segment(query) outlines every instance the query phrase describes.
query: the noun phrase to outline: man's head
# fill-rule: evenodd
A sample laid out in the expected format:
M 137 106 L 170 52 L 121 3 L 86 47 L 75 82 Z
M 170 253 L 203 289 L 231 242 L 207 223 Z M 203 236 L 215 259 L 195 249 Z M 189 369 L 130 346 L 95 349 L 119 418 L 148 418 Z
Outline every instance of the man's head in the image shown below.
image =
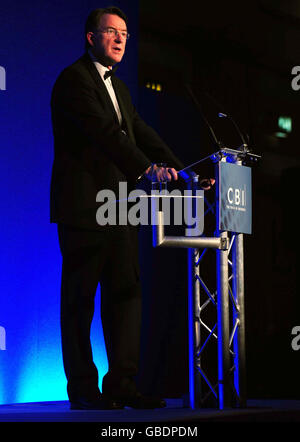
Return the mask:
M 91 49 L 95 57 L 105 66 L 110 66 L 121 61 L 124 54 L 127 40 L 127 17 L 118 7 L 112 7 L 96 9 L 91 12 L 86 22 L 85 30 L 86 40 L 86 49 Z

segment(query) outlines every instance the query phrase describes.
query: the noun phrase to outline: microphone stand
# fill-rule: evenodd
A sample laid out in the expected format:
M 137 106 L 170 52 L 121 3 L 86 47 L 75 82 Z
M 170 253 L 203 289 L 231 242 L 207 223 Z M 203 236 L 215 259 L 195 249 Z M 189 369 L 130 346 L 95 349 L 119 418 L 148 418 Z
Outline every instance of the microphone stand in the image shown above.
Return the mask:
M 217 138 L 214 131 L 208 121 L 202 109 L 202 107 L 196 98 L 189 84 L 185 84 L 185 86 L 192 100 L 199 111 L 201 116 L 203 120 L 207 126 L 209 130 L 209 132 L 212 138 L 215 145 L 216 145 L 217 149 L 224 147 L 223 143 L 217 139 Z
M 227 114 L 220 112 L 218 114 L 219 119 L 220 118 L 228 118 L 233 124 L 240 137 L 242 141 L 242 145 L 237 149 L 239 150 L 243 150 L 241 151 L 246 152 L 250 150 L 243 135 L 234 119 L 228 114 Z
M 194 104 L 198 110 L 202 118 L 209 130 L 209 133 L 212 139 L 214 144 L 218 150 L 222 149 L 225 145 L 220 141 L 218 140 L 215 133 L 213 129 L 209 123 L 202 109 L 202 107 L 196 97 L 192 90 L 192 89 L 188 83 L 187 84 L 186 82 L 185 87 L 188 93 Z M 190 168 L 204 161 L 209 158 L 210 158 L 211 155 L 208 156 L 186 167 L 178 172 L 186 181 L 189 176 L 193 176 L 192 177 L 196 175 Z M 187 173 L 188 175 L 185 174 Z

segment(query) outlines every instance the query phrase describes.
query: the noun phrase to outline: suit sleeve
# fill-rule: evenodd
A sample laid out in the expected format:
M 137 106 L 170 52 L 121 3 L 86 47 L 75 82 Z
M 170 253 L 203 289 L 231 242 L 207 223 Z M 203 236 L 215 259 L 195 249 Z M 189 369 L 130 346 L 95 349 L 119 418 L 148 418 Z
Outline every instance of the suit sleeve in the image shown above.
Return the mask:
M 175 156 L 170 148 L 166 144 L 154 129 L 145 123 L 136 110 L 134 110 L 134 117 L 133 121 L 134 133 L 136 138 L 137 144 L 142 151 L 151 159 L 153 163 L 166 163 L 167 166 L 176 168 L 178 170 L 184 168 L 183 163 Z
M 129 90 L 125 83 L 118 79 L 116 86 L 120 87 L 119 91 L 126 104 L 126 111 L 128 111 L 130 116 L 130 120 L 136 143 L 139 149 L 150 159 L 152 163 L 166 163 L 168 167 L 173 167 L 179 170 L 185 167 L 180 160 L 174 155 L 172 151 L 153 128 L 146 124 L 144 120 L 141 118 L 132 102 Z
M 110 113 L 106 112 L 100 101 L 94 86 L 80 72 L 74 71 L 64 71 L 59 78 L 54 86 L 51 103 L 54 118 L 65 119 L 73 122 L 77 129 L 81 130 L 91 143 L 99 147 L 117 166 L 127 177 L 128 179 L 135 180 L 145 171 L 151 162 L 144 152 L 135 145 L 127 136 L 123 134 L 119 125 L 112 117 Z

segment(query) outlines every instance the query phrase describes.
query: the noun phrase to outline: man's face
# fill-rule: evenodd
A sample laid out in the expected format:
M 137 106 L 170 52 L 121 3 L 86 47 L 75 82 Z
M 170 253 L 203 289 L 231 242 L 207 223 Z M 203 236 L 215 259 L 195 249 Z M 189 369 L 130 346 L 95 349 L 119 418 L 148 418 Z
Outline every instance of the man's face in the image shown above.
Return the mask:
M 105 14 L 100 19 L 98 30 L 94 33 L 88 33 L 87 37 L 92 46 L 92 50 L 97 59 L 106 66 L 110 66 L 121 61 L 125 52 L 125 48 L 127 40 L 125 37 L 122 37 L 121 33 L 127 32 L 127 27 L 125 21 L 117 15 Z M 106 31 L 107 29 L 111 29 L 119 31 L 116 36 L 113 32 L 110 36 Z

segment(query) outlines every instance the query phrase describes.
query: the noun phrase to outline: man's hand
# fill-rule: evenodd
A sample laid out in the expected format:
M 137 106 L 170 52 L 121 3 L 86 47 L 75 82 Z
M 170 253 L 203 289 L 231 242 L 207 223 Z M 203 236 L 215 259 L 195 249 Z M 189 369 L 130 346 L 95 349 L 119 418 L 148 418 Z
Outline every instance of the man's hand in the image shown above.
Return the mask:
M 175 181 L 178 180 L 178 174 L 175 168 L 161 167 L 154 164 L 153 166 L 149 166 L 149 168 L 145 171 L 145 175 L 150 181 L 155 182 L 163 182 L 175 180 Z M 215 179 L 211 178 L 205 178 L 200 181 L 200 185 L 203 190 L 210 190 L 213 186 L 215 183 Z
M 177 172 L 174 168 L 162 167 L 155 165 L 150 167 L 146 170 L 145 174 L 147 178 L 153 182 L 163 182 L 175 180 L 178 180 L 178 176 Z

